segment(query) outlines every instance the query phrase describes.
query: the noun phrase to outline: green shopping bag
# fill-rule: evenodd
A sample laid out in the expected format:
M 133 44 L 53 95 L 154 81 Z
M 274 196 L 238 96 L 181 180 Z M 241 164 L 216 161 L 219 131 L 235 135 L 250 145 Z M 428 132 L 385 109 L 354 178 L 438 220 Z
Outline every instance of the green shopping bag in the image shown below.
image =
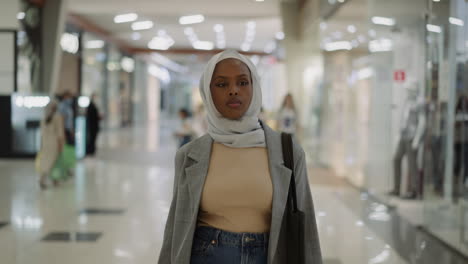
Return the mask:
M 62 152 L 59 156 L 55 162 L 54 166 L 51 171 L 50 174 L 50 178 L 53 180 L 57 181 L 61 179 L 65 176 L 65 170 L 66 172 L 64 165 L 63 150 Z
M 62 152 L 63 162 L 64 168 L 65 170 L 72 169 L 74 168 L 76 164 L 76 160 L 75 147 L 71 145 L 65 144 L 65 145 Z

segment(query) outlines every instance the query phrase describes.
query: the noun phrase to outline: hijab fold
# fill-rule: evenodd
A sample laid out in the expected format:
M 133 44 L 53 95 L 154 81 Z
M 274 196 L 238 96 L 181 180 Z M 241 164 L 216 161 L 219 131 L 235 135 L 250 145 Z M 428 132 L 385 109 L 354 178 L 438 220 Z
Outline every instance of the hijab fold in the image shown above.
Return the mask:
M 208 63 L 200 82 L 200 92 L 207 112 L 208 130 L 208 134 L 212 137 L 214 141 L 229 147 L 238 148 L 261 147 L 266 147 L 264 132 L 258 117 L 260 113 L 262 104 L 262 96 L 260 84 L 260 80 L 254 65 L 249 59 L 233 50 L 227 50 L 213 56 Z M 210 87 L 211 80 L 217 63 L 228 58 L 232 58 L 242 61 L 249 69 L 251 74 L 252 80 L 253 96 L 249 108 L 242 118 L 238 120 L 231 120 L 222 116 L 217 110 L 212 99 Z

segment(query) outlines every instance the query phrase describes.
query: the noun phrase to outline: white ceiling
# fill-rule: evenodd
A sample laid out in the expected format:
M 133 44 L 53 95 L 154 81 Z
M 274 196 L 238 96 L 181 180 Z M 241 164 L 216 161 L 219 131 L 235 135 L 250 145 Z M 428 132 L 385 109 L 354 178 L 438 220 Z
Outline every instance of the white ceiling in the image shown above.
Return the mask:
M 281 0 L 266 0 L 262 3 L 252 0 L 133 0 L 82 0 L 69 2 L 69 10 L 87 19 L 110 32 L 119 38 L 136 47 L 146 48 L 149 41 L 158 34 L 158 30 L 164 30 L 174 39 L 175 43 L 171 48 L 193 48 L 184 33 L 185 26 L 179 25 L 178 20 L 181 15 L 201 14 L 205 15 L 205 21 L 199 24 L 190 25 L 197 35 L 199 40 L 216 42 L 216 34 L 213 29 L 214 24 L 223 24 L 227 47 L 239 49 L 244 41 L 246 33 L 246 22 L 251 21 L 256 21 L 256 34 L 250 51 L 263 51 L 268 42 L 274 40 L 276 33 L 282 30 L 279 6 Z M 139 15 L 139 20 L 152 20 L 156 26 L 149 30 L 140 31 L 142 38 L 137 41 L 132 40 L 132 30 L 129 23 L 116 24 L 112 21 L 116 14 L 134 12 Z

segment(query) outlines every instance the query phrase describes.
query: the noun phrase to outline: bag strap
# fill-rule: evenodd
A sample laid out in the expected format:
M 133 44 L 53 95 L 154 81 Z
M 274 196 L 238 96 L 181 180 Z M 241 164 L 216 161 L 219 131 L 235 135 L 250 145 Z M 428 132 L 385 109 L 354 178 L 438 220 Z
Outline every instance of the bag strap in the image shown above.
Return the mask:
M 292 139 L 292 135 L 287 133 L 282 133 L 281 136 L 282 146 L 283 158 L 285 166 L 291 170 L 292 171 L 290 184 L 289 187 L 288 197 L 288 201 L 292 206 L 293 212 L 298 212 L 297 203 L 296 186 L 295 182 L 294 167 L 293 144 Z

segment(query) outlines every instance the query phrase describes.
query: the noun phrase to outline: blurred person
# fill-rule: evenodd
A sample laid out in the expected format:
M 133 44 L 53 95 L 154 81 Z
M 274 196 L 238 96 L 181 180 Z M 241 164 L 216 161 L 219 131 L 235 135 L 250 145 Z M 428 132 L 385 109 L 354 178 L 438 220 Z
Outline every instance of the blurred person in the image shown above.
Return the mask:
M 291 171 L 284 166 L 281 135 L 270 128 L 258 119 L 262 102 L 261 88 L 255 67 L 250 60 L 235 51 L 228 50 L 216 55 L 209 61 L 201 80 L 200 89 L 207 113 L 208 125 L 208 133 L 179 149 L 175 158 L 175 175 L 172 201 L 165 229 L 163 242 L 158 264 L 180 264 L 219 263 L 228 264 L 241 263 L 264 264 L 268 263 L 283 264 L 292 264 L 289 255 L 285 253 L 289 243 L 285 213 L 291 179 Z M 304 212 L 304 241 L 305 263 L 318 264 L 322 262 L 313 204 L 308 179 L 304 152 L 294 139 L 293 147 L 295 183 L 298 209 Z
M 58 103 L 54 100 L 49 103 L 45 109 L 44 116 L 41 122 L 41 147 L 37 159 L 38 169 L 40 176 L 39 184 L 41 189 L 45 189 L 47 186 L 46 182 L 47 178 L 51 173 L 62 152 L 64 146 L 65 140 L 63 125 L 63 119 L 62 115 L 58 113 Z M 58 183 L 57 179 L 53 179 L 56 186 Z
M 74 174 L 74 168 L 76 163 L 75 140 L 74 119 L 75 121 L 74 99 L 74 95 L 69 91 L 67 91 L 62 94 L 61 99 L 58 106 L 58 112 L 62 115 L 64 123 L 65 143 L 63 150 L 62 158 L 63 162 L 63 169 L 65 170 L 68 177 L 72 177 Z
M 95 93 L 91 97 L 90 103 L 87 109 L 86 115 L 86 119 L 87 137 L 86 154 L 91 156 L 95 155 L 96 149 L 96 142 L 97 138 L 100 128 L 100 124 L 101 117 L 98 109 L 96 104 L 97 96 Z
M 179 147 L 181 147 L 186 144 L 192 140 L 193 132 L 192 122 L 191 122 L 190 118 L 190 114 L 188 110 L 186 109 L 180 109 L 178 114 L 179 114 L 180 121 L 181 121 L 179 129 L 175 132 L 175 136 L 179 139 Z
M 291 94 L 287 94 L 284 99 L 282 105 L 282 106 L 278 114 L 278 131 L 286 133 L 295 134 L 297 130 L 298 125 L 296 108 Z
M 64 126 L 66 141 L 67 144 L 71 145 L 75 145 L 74 128 L 74 120 L 73 99 L 73 95 L 70 91 L 66 91 L 59 97 L 60 101 L 58 106 L 58 110 L 63 117 L 64 122 Z
M 193 129 L 195 137 L 198 138 L 206 134 L 208 128 L 208 124 L 206 118 L 206 113 L 205 113 L 203 104 L 200 104 L 196 109 L 193 119 Z

